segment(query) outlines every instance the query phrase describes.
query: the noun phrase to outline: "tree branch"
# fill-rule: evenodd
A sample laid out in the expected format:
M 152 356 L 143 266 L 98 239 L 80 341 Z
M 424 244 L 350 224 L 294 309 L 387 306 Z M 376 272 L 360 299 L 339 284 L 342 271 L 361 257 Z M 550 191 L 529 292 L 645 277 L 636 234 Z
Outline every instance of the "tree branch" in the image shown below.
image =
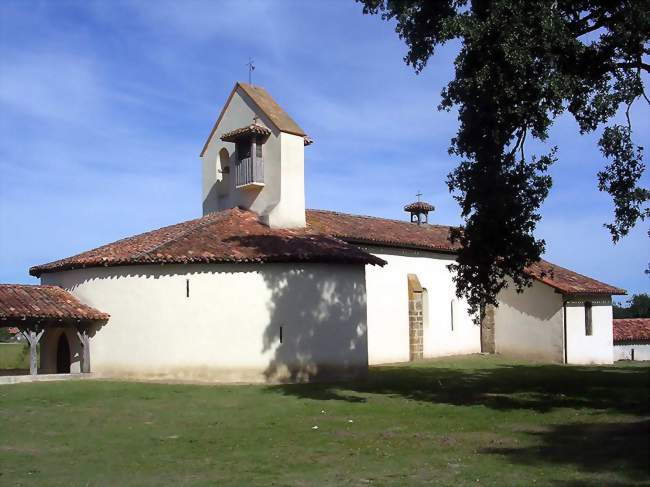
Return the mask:
M 635 63 L 633 62 L 624 62 L 616 63 L 613 65 L 617 67 L 628 68 L 633 68 L 642 69 L 645 71 L 650 73 L 650 64 L 645 63 L 641 61 Z

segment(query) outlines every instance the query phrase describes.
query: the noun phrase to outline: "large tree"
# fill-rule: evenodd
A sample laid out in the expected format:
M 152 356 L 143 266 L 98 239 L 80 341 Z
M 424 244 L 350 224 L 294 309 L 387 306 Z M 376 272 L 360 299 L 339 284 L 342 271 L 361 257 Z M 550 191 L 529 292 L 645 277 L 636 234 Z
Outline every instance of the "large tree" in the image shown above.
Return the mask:
M 615 303 L 613 306 L 613 318 L 650 318 L 650 295 L 644 293 L 642 294 L 634 294 L 627 302 L 628 306 L 622 306 Z
M 598 188 L 611 194 L 615 209 L 613 222 L 606 224 L 615 243 L 639 221 L 650 216 L 650 191 L 641 187 L 643 148 L 633 144 L 629 110 L 634 102 L 650 103 L 644 91 L 643 77 L 649 72 L 650 0 L 607 1 L 583 0 L 359 0 L 366 14 L 380 14 L 384 20 L 396 20 L 396 31 L 409 47 L 404 61 L 418 72 L 422 71 L 438 46 L 457 38 L 461 46 L 455 62 L 455 78 L 443 89 L 440 110 L 458 109 L 459 127 L 448 152 L 461 160 L 446 182 L 460 205 L 465 225 L 455 235 L 462 245 L 456 264 L 452 265 L 459 295 L 466 296 L 473 311 L 486 304 L 496 304 L 496 295 L 511 279 L 519 291 L 531 282 L 523 270 L 540 259 L 546 243 L 533 235 L 540 217 L 539 208 L 553 184 L 547 170 L 557 159 L 557 147 L 545 154 L 531 155 L 524 150 L 527 139 L 546 141 L 554 118 L 567 111 L 577 120 L 581 133 L 603 130 L 598 145 L 606 161 L 598 175 Z M 615 123 L 617 113 L 629 115 L 622 124 Z

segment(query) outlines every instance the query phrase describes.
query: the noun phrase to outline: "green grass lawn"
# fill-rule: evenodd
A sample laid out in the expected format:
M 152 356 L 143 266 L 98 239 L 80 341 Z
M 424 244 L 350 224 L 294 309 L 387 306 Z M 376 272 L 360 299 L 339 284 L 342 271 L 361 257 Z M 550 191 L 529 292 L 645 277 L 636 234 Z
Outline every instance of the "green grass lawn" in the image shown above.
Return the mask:
M 0 485 L 422 485 L 649 485 L 650 364 L 625 364 L 609 367 L 586 367 L 530 364 L 493 357 L 477 356 L 426 361 L 408 365 L 372 368 L 368 380 L 356 384 L 264 386 L 209 386 L 97 381 L 76 381 L 0 386 Z

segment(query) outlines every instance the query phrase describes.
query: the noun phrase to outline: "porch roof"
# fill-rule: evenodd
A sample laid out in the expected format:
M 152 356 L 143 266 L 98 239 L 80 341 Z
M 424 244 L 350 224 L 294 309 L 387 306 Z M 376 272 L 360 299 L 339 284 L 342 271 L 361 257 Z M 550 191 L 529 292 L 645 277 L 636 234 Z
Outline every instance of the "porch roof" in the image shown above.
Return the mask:
M 47 324 L 67 322 L 85 322 L 104 321 L 108 319 L 109 315 L 82 303 L 70 293 L 56 286 L 46 285 L 0 284 L 0 325 L 9 326 L 16 326 L 36 324 Z

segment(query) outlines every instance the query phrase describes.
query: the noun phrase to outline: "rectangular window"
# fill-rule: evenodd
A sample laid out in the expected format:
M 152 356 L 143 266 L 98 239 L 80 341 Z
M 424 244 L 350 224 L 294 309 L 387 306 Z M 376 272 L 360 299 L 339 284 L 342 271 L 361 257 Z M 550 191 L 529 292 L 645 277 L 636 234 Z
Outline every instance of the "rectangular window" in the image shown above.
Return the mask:
M 279 340 L 281 344 L 283 341 L 283 326 L 280 326 L 279 331 Z
M 585 315 L 585 335 L 588 336 L 592 336 L 593 332 L 592 325 L 592 303 L 590 302 L 586 302 L 584 303 Z
M 189 298 L 190 294 L 190 286 L 189 279 L 186 279 L 186 297 Z

